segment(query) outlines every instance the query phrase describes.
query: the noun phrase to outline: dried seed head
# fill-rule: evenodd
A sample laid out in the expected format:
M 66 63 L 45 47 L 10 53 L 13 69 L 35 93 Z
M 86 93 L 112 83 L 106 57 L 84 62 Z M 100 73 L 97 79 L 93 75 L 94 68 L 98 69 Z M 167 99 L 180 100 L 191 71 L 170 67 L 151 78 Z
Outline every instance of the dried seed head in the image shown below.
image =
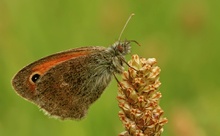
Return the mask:
M 137 55 L 133 55 L 131 60 L 127 63 L 133 68 L 130 68 L 122 74 L 122 80 L 119 87 L 117 100 L 118 98 L 119 107 L 122 109 L 119 112 L 119 117 L 123 124 L 126 130 L 118 135 L 121 136 L 160 136 L 163 131 L 163 127 L 168 121 L 167 119 L 162 117 L 163 111 L 159 105 L 159 100 L 162 96 L 160 92 L 157 91 L 160 85 L 159 76 L 161 69 L 155 64 L 157 63 L 155 58 L 148 58 L 150 59 L 141 58 Z

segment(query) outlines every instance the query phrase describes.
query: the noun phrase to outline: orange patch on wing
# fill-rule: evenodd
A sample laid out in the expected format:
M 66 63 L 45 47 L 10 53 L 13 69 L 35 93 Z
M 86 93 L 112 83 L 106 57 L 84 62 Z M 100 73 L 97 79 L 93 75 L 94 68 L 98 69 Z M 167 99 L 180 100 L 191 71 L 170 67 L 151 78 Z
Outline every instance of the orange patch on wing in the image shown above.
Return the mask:
M 81 51 L 79 52 L 71 52 L 62 54 L 58 54 L 60 55 L 56 57 L 57 56 L 52 56 L 52 58 L 48 58 L 49 60 L 42 63 L 42 64 L 36 66 L 31 70 L 34 72 L 36 71 L 42 74 L 43 74 L 51 68 L 56 65 L 67 60 L 68 60 L 78 57 L 85 55 L 87 55 L 92 51 Z

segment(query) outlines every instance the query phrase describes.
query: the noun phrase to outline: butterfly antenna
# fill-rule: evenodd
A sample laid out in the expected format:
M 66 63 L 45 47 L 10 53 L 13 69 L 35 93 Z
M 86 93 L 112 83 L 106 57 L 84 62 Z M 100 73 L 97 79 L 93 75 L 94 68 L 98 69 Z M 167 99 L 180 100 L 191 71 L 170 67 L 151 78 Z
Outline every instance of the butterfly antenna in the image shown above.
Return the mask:
M 128 23 L 132 17 L 133 16 L 136 14 L 132 13 L 127 20 L 119 36 L 118 41 L 120 41 L 122 35 Z

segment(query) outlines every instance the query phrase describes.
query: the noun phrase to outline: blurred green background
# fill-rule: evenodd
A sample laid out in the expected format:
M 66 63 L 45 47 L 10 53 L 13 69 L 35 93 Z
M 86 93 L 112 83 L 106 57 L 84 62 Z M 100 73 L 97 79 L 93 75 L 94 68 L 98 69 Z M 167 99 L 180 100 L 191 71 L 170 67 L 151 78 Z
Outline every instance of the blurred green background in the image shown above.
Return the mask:
M 81 121 L 61 121 L 47 117 L 34 105 L 20 98 L 14 91 L 11 86 L 11 79 L 16 72 L 26 65 L 40 58 L 50 54 L 72 48 L 91 45 L 104 46 L 109 46 L 117 40 L 120 32 L 128 17 L 132 13 L 136 14 L 129 23 L 121 39 L 133 39 L 138 41 L 142 46 L 140 47 L 134 44 L 132 47 L 132 54 L 138 54 L 146 58 L 155 57 L 162 70 L 160 78 L 162 83 L 160 90 L 163 96 L 160 102 L 161 106 L 165 112 L 164 116 L 168 118 L 169 123 L 165 125 L 163 136 L 219 136 L 220 132 L 220 86 L 219 75 L 220 65 L 219 61 L 220 57 L 220 7 L 219 9 L 220 2 L 216 0 L 116 0 L 106 1 L 96 0 L 92 1 L 80 0 L 77 1 L 65 0 L 0 0 L 0 70 L 1 74 L 0 79 L 0 136 L 47 136 L 51 135 L 56 136 L 115 136 L 124 130 L 120 121 L 117 115 L 119 110 L 116 99 L 117 93 L 117 82 L 113 80 L 99 100 L 90 108 L 87 117 Z M 127 55 L 128 60 L 131 55 Z

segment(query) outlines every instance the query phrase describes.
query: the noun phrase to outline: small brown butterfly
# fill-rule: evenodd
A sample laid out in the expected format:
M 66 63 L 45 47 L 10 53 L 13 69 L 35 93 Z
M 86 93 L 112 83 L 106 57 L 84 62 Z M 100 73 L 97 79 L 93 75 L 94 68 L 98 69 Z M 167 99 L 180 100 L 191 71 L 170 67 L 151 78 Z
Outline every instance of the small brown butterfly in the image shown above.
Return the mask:
M 99 98 L 102 93 L 108 85 L 112 77 L 115 73 L 122 74 L 124 69 L 123 64 L 125 60 L 124 56 L 130 52 L 130 42 L 137 42 L 132 40 L 124 41 L 120 41 L 121 35 L 125 27 L 130 19 L 134 14 L 132 14 L 127 21 L 120 35 L 119 40 L 109 47 L 108 48 L 104 47 L 94 46 L 96 47 L 83 47 L 69 50 L 54 54 L 43 58 L 39 60 L 34 62 L 20 70 L 15 76 L 12 81 L 12 85 L 18 94 L 25 99 L 37 105 L 48 114 L 52 116 L 57 117 L 61 119 L 80 119 L 84 117 L 90 105 Z

